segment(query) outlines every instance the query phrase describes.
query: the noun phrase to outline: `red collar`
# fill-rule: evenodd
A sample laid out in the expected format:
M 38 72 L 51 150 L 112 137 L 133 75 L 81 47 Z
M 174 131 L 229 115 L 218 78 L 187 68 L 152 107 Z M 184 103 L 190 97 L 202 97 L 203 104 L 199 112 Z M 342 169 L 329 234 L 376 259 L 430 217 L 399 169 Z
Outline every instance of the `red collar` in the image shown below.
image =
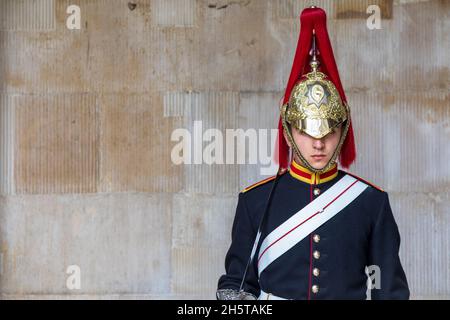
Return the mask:
M 303 182 L 316 185 L 330 181 L 337 177 L 338 173 L 337 164 L 336 164 L 325 172 L 321 173 L 315 173 L 304 167 L 300 165 L 293 160 L 290 167 L 290 172 L 291 176 Z

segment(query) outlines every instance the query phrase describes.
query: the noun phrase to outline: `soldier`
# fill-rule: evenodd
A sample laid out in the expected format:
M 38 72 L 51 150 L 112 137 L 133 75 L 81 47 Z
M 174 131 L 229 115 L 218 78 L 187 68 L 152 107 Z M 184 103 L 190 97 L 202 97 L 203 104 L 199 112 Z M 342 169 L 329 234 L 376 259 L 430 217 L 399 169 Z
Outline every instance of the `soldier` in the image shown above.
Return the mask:
M 341 167 L 348 168 L 356 156 L 350 112 L 338 73 L 326 27 L 326 15 L 323 9 L 312 7 L 304 10 L 301 15 L 301 30 L 297 49 L 281 112 L 278 139 L 278 159 L 280 167 L 278 174 L 248 187 L 240 193 L 232 231 L 232 242 L 225 260 L 226 273 L 218 281 L 217 299 L 366 299 L 367 283 L 366 267 L 373 268 L 377 282 L 371 293 L 371 299 L 409 299 L 409 291 L 407 281 L 399 257 L 400 235 L 391 210 L 387 193 L 370 183 L 354 175 L 337 169 L 337 158 Z M 294 157 L 288 169 L 290 154 Z

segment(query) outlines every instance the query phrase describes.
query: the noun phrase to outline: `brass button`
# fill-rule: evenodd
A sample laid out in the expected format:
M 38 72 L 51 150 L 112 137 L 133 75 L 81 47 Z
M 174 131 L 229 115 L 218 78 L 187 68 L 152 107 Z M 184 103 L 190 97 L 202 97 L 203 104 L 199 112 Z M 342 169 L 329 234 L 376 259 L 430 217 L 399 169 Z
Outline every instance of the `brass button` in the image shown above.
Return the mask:
M 314 195 L 316 196 L 320 195 L 321 190 L 319 188 L 315 188 L 313 191 Z
M 313 256 L 317 261 L 320 257 L 320 252 L 316 250 L 316 251 L 313 252 Z
M 317 277 L 320 275 L 320 270 L 318 268 L 314 268 L 313 270 L 313 274 L 316 278 Z
M 313 241 L 316 243 L 319 243 L 320 241 L 320 236 L 317 234 L 316 233 L 313 237 Z
M 312 287 L 312 291 L 315 295 L 316 294 L 319 292 L 319 286 L 317 285 L 313 285 Z

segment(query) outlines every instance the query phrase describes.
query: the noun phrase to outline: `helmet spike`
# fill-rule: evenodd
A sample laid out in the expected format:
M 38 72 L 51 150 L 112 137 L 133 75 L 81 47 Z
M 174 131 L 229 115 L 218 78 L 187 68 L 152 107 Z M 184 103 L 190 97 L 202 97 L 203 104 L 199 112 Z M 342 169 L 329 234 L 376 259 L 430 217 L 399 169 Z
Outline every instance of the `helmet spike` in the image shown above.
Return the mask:
M 320 65 L 320 63 L 317 58 L 318 55 L 320 54 L 316 46 L 316 42 L 315 29 L 313 29 L 312 46 L 312 47 L 309 54 L 312 58 L 310 62 L 310 67 L 311 65 L 312 72 L 316 73 L 317 72 Z

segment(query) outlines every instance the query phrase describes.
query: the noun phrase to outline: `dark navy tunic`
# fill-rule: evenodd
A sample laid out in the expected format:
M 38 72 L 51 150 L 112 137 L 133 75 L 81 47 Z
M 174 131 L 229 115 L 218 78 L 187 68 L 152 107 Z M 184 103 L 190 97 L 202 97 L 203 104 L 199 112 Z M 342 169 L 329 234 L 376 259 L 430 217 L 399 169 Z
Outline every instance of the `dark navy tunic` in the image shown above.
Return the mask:
M 370 184 L 353 202 L 273 262 L 258 277 L 256 257 L 249 269 L 245 283 L 244 290 L 258 296 L 261 290 L 286 299 L 366 299 L 367 283 L 366 266 L 377 265 L 380 271 L 378 289 L 371 289 L 371 299 L 409 299 L 409 291 L 406 277 L 399 258 L 400 235 L 391 210 L 387 193 Z M 241 281 L 274 180 L 270 180 L 246 192 L 241 191 L 232 230 L 232 242 L 225 260 L 226 274 L 220 277 L 217 289 L 239 289 Z M 275 189 L 271 206 L 262 233 L 259 245 L 268 234 L 317 197 L 311 190 L 318 188 L 322 194 L 347 173 L 339 170 L 336 178 L 330 181 L 315 186 L 299 180 L 289 173 L 281 176 Z

